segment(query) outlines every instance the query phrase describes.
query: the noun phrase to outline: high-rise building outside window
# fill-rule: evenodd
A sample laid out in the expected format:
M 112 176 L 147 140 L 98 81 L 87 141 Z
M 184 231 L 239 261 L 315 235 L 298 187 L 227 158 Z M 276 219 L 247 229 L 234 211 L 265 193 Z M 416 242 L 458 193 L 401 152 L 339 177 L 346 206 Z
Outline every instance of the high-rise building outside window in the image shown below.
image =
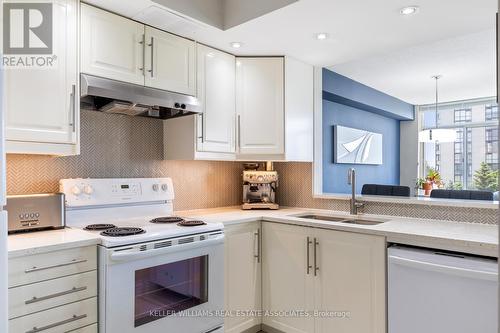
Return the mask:
M 438 105 L 437 124 L 435 104 L 418 106 L 421 129 L 437 128 L 454 129 L 456 133 L 456 140 L 452 142 L 421 143 L 420 177 L 425 177 L 427 170 L 433 168 L 439 171 L 445 188 L 462 189 L 483 189 L 484 185 L 477 182 L 475 176 L 488 174 L 492 180 L 488 190 L 497 190 L 498 186 L 493 181 L 498 175 L 498 108 L 495 98 L 484 98 L 486 99 L 468 100 L 450 103 L 442 103 Z

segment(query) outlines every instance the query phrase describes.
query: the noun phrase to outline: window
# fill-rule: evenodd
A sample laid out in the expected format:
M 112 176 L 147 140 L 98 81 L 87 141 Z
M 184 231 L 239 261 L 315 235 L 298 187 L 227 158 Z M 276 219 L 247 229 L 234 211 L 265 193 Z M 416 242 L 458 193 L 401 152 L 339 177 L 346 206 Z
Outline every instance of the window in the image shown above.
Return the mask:
M 453 129 L 456 133 L 456 138 L 454 142 L 422 143 L 422 157 L 420 171 L 420 177 L 425 178 L 428 168 L 434 168 L 440 172 L 444 187 L 456 189 L 478 189 L 495 190 L 499 188 L 494 182 L 485 188 L 485 184 L 475 181 L 475 174 L 488 173 L 493 176 L 498 168 L 498 127 L 494 125 L 498 119 L 498 108 L 495 100 L 491 99 L 464 101 L 454 103 L 445 103 L 438 105 L 437 111 L 439 120 L 436 125 L 436 105 L 420 106 L 419 110 L 422 129 L 437 128 Z
M 494 127 L 490 127 L 485 129 L 485 161 L 493 171 L 498 169 L 498 128 Z
M 496 105 L 487 105 L 485 108 L 485 120 L 487 121 L 494 120 L 498 120 L 498 106 Z
M 454 111 L 454 121 L 455 123 L 470 122 L 472 121 L 472 109 L 468 108 L 466 109 L 458 109 Z

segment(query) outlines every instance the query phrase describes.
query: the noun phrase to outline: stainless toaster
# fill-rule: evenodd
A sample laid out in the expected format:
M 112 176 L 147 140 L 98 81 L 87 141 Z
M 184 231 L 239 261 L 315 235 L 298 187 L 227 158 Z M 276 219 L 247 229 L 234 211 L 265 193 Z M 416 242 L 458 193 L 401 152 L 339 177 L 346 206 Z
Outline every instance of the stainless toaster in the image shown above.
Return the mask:
M 64 228 L 65 224 L 65 205 L 64 194 L 60 193 L 42 194 L 20 195 L 7 196 L 7 203 L 4 208 L 8 214 L 8 229 L 9 233 L 21 231 Z

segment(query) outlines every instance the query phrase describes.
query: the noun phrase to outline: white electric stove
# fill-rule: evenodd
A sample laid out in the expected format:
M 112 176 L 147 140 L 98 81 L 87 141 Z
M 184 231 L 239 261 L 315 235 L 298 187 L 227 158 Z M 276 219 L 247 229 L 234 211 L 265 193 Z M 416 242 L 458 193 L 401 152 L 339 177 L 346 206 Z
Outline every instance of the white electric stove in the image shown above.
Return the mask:
M 223 248 L 224 236 L 222 223 L 207 223 L 197 220 L 173 216 L 174 189 L 170 178 L 136 178 L 132 179 L 66 179 L 60 181 L 60 189 L 66 196 L 66 226 L 73 228 L 78 228 L 91 233 L 98 233 L 102 239 L 99 249 L 99 311 L 100 315 L 99 332 L 104 333 L 164 333 L 167 326 L 171 332 L 197 333 L 214 332 L 223 332 L 223 297 L 224 253 Z

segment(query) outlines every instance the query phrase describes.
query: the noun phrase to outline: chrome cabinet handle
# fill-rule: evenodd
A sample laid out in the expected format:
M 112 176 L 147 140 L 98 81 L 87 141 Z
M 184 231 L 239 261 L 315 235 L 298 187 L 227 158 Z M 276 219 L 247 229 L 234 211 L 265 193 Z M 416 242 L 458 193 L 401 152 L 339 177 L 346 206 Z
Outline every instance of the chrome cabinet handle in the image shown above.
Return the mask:
M 71 114 L 71 118 L 70 125 L 72 128 L 72 130 L 73 134 L 76 130 L 76 88 L 76 84 L 73 84 L 72 86 L 71 99 L 71 109 L 72 107 Z
M 86 286 L 82 287 L 73 287 L 72 289 L 65 291 L 56 293 L 49 295 L 38 297 L 34 296 L 32 299 L 28 300 L 25 301 L 26 306 L 27 305 L 50 299 L 55 298 L 66 295 L 82 291 L 87 290 Z
M 260 263 L 261 257 L 260 258 L 261 249 L 260 232 L 260 227 L 254 234 L 257 240 L 257 248 L 256 250 L 257 254 L 254 254 L 254 257 L 257 258 L 257 262 Z
M 142 57 L 143 55 L 142 62 L 142 67 L 139 68 L 140 72 L 141 70 L 144 76 L 145 72 L 145 45 L 144 47 L 145 41 L 145 34 L 142 34 L 142 38 L 140 42 L 139 40 L 139 44 L 143 45 L 142 50 Z
M 33 329 L 25 332 L 28 333 L 35 333 L 43 331 L 60 326 L 66 324 L 83 319 L 87 317 L 87 313 L 82 315 L 74 315 L 71 318 L 61 321 L 51 324 L 41 327 L 33 327 Z
M 237 128 L 238 136 L 237 140 L 238 144 L 238 150 L 241 146 L 241 117 L 239 114 L 237 117 Z
M 40 267 L 35 266 L 31 268 L 25 270 L 25 273 L 30 273 L 45 270 L 50 269 L 67 266 L 76 264 L 81 263 L 87 262 L 89 260 L 85 259 L 73 259 L 71 262 L 63 263 L 50 266 L 46 266 Z
M 315 237 L 314 240 L 314 276 L 317 276 L 317 272 L 319 271 L 319 268 L 317 264 L 317 248 L 319 244 L 318 240 Z
M 153 76 L 154 78 L 154 37 L 151 37 L 151 42 L 147 46 L 151 47 L 151 69 L 147 71 L 150 72 L 152 78 Z
M 307 275 L 311 274 L 310 273 L 310 269 L 313 267 L 310 264 L 310 245 L 312 244 L 312 240 L 311 242 L 310 237 L 307 237 L 306 243 L 307 253 L 306 252 L 307 259 L 307 263 L 306 267 L 307 271 Z
M 201 139 L 202 144 L 204 141 L 204 119 L 203 114 L 200 114 L 199 117 L 201 124 L 201 135 L 197 138 L 200 139 Z

